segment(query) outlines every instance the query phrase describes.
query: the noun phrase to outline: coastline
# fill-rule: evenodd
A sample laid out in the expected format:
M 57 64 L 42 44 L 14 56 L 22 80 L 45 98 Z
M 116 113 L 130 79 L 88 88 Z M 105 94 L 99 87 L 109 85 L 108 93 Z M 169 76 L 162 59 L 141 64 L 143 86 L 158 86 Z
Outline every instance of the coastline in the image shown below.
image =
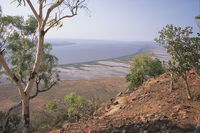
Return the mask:
M 154 47 L 150 46 L 152 47 L 147 47 L 139 50 L 135 53 L 131 55 L 124 56 L 116 58 L 107 59 L 94 61 L 88 62 L 77 63 L 73 64 L 59 65 L 54 68 L 60 71 L 60 78 L 62 81 L 79 80 L 88 80 L 108 77 L 125 77 L 130 71 L 130 63 L 133 57 L 134 56 L 138 54 L 147 53 L 145 52 L 150 52 L 154 53 L 156 58 L 158 58 L 163 61 L 165 61 L 169 60 L 169 57 L 166 52 L 164 48 L 156 46 Z M 10 84 L 10 82 L 5 74 L 2 74 L 0 80 L 0 85 Z
M 60 71 L 61 71 L 60 76 L 61 80 L 88 80 L 101 78 L 110 77 L 125 77 L 130 71 L 130 64 L 132 59 L 135 55 L 144 53 L 149 52 L 150 52 L 154 53 L 154 57 L 166 62 L 169 60 L 169 56 L 164 48 L 159 46 L 160 47 L 156 46 L 154 47 L 150 47 L 139 50 L 137 53 L 130 55 L 120 57 L 112 59 L 108 59 L 96 61 L 81 63 L 73 64 L 61 65 L 55 68 Z
M 97 60 L 88 61 L 84 62 L 73 63 L 69 64 L 61 64 L 57 66 L 72 66 L 82 64 L 94 64 L 99 61 L 110 61 L 117 60 L 121 62 L 122 62 L 126 61 L 126 64 L 128 60 L 128 63 L 134 55 L 135 57 L 135 55 L 144 53 L 149 52 L 150 49 L 154 48 L 154 46 L 146 46 L 148 47 L 144 47 L 140 49 L 136 52 L 128 55 L 116 57 L 114 58 L 109 58 Z

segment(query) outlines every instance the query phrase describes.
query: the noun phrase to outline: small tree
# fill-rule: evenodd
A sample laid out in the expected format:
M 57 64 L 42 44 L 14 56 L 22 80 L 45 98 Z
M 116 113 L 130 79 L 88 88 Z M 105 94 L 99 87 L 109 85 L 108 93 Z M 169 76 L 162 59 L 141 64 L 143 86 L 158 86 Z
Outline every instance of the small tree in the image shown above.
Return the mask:
M 154 54 L 142 54 L 134 57 L 132 62 L 131 65 L 131 73 L 126 76 L 126 80 L 129 82 L 130 82 L 129 88 L 137 87 L 143 84 L 143 82 L 147 80 L 148 78 L 155 77 L 163 73 L 164 73 L 165 70 L 160 60 L 156 58 L 154 60 L 153 55 Z
M 187 73 L 193 68 L 195 68 L 198 72 L 200 69 L 200 39 L 197 35 L 197 37 L 192 37 L 192 27 L 187 27 L 183 28 L 179 27 L 175 27 L 172 25 L 168 25 L 162 29 L 159 33 L 160 34 L 159 38 L 155 39 L 155 41 L 161 44 L 163 44 L 167 51 L 171 56 L 172 59 L 169 64 L 169 70 L 173 73 L 177 75 L 182 77 L 185 82 L 186 86 L 186 88 L 187 98 L 190 99 L 192 98 L 191 93 L 189 88 L 188 79 Z
M 34 82 L 39 72 L 44 53 L 44 39 L 47 32 L 51 29 L 56 26 L 62 26 L 61 21 L 62 20 L 68 18 L 70 18 L 76 16 L 80 8 L 81 9 L 86 9 L 85 0 L 58 0 L 54 1 L 50 0 L 39 0 L 32 2 L 34 1 L 28 0 L 13 0 L 19 3 L 19 5 L 28 5 L 31 10 L 32 11 L 37 22 L 38 27 L 37 32 L 37 44 L 33 66 L 27 82 L 25 86 L 23 84 L 11 70 L 7 64 L 5 59 L 4 57 L 3 50 L 0 51 L 0 63 L 3 67 L 5 71 L 12 80 L 18 89 L 22 104 L 22 114 L 23 124 L 24 130 L 23 128 L 23 133 L 28 133 L 30 128 L 30 112 L 29 107 L 31 94 L 33 89 Z

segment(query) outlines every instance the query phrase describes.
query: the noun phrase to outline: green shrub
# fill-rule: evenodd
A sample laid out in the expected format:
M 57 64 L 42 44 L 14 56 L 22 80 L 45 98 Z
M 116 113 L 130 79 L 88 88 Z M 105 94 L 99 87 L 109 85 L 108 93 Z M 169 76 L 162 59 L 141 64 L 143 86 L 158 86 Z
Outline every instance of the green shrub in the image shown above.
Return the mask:
M 89 108 L 87 107 L 89 107 L 89 103 L 83 98 L 74 93 L 69 93 L 71 94 L 66 95 L 64 99 L 67 103 L 68 105 L 67 112 L 68 120 L 72 122 L 75 121 L 79 120 L 82 114 L 86 112 Z
M 153 55 L 154 54 L 141 54 L 136 56 L 135 56 L 132 61 L 131 66 L 131 73 L 129 73 L 126 77 L 127 82 L 130 82 L 129 88 L 137 87 L 143 84 L 143 82 L 147 80 L 148 78 L 155 77 L 164 73 L 165 71 L 165 69 L 162 63 L 159 59 L 155 58 L 154 60 Z
M 81 109 L 85 107 L 85 105 L 86 107 L 88 103 L 85 99 L 78 95 L 74 93 L 69 93 L 71 94 L 66 95 L 64 99 L 67 103 L 69 105 L 72 107 L 79 109 Z
M 95 100 L 94 98 L 94 100 L 90 102 L 86 100 L 82 97 L 74 93 L 70 93 L 64 97 L 64 101 L 67 103 L 67 107 L 65 103 L 62 107 L 60 104 L 56 104 L 52 102 L 49 102 L 45 107 L 47 110 L 42 111 L 34 113 L 33 117 L 32 118 L 32 132 L 38 132 L 36 131 L 45 132 L 58 128 L 61 128 L 64 122 L 75 122 L 79 120 L 81 118 L 85 119 L 92 115 L 94 111 L 96 111 L 98 105 Z
M 50 102 L 46 104 L 46 109 L 50 110 L 54 110 L 57 109 L 57 104 L 52 102 Z

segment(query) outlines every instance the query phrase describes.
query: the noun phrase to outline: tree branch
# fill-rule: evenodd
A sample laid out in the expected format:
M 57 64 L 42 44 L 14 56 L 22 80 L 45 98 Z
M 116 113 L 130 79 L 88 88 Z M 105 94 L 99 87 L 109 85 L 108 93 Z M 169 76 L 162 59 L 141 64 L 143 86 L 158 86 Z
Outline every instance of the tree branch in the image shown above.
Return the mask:
M 43 6 L 44 0 L 40 0 L 39 3 L 39 15 L 42 20 L 43 18 Z
M 35 62 L 33 67 L 32 72 L 30 76 L 29 80 L 25 88 L 25 93 L 26 91 L 27 95 L 30 95 L 31 93 L 32 87 L 34 83 L 35 78 L 39 70 L 41 61 L 43 55 L 44 41 L 45 31 L 44 33 L 44 28 L 51 12 L 52 10 L 61 4 L 64 0 L 57 0 L 57 2 L 52 5 L 47 11 L 47 12 L 46 16 L 44 20 L 41 20 L 41 23 L 39 23 L 39 31 L 38 44 L 36 56 Z M 26 0 L 29 1 L 30 3 L 30 0 Z M 31 6 L 31 3 L 30 4 Z
M 52 83 L 47 89 L 41 90 L 39 88 L 39 84 L 36 83 L 36 91 L 34 95 L 30 96 L 30 99 L 32 99 L 38 96 L 39 93 L 42 93 L 48 91 L 55 85 L 56 85 L 56 82 Z
M 19 103 L 13 106 L 6 112 L 5 116 L 6 118 L 9 117 L 10 113 L 15 109 L 21 106 L 22 104 L 22 102 L 19 102 Z
M 41 21 L 42 17 L 41 19 L 40 17 L 32 4 L 30 0 L 26 0 L 32 11 L 38 22 L 41 23 L 42 19 Z
M 66 18 L 70 18 L 76 16 L 79 8 L 86 8 L 86 6 L 85 5 L 81 5 L 85 2 L 85 0 L 79 1 L 81 0 L 77 0 L 74 6 L 74 2 L 73 4 L 69 3 L 65 3 L 66 6 L 68 6 L 71 12 L 71 15 L 66 15 L 62 17 L 61 17 L 58 19 L 45 30 L 45 34 L 46 33 L 53 27 L 57 24 L 63 19 Z
M 57 0 L 57 2 L 52 5 L 51 6 L 47 11 L 47 13 L 42 25 L 43 25 L 43 29 L 44 27 L 45 26 L 50 15 L 50 14 L 53 10 L 54 9 L 60 5 L 64 0 Z
M 12 72 L 8 66 L 3 56 L 3 54 L 1 51 L 0 56 L 0 64 L 2 65 L 6 72 L 14 83 L 15 83 L 18 89 L 20 95 L 22 99 L 25 99 L 26 97 L 26 95 L 25 95 L 23 87 L 19 80 Z
M 73 14 L 71 15 L 67 15 L 62 17 L 57 20 L 46 29 L 45 32 L 46 33 L 53 27 L 57 24 L 63 19 L 66 18 L 70 18 L 75 16 L 77 14 Z

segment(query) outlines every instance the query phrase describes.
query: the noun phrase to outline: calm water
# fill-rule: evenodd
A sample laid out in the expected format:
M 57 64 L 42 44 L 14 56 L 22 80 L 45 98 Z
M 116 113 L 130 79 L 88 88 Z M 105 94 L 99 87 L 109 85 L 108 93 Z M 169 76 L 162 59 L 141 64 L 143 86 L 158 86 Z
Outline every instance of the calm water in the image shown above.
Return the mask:
M 54 45 L 53 46 L 52 54 L 58 57 L 59 61 L 59 64 L 70 64 L 86 62 L 115 58 L 128 55 L 134 54 L 138 52 L 138 51 L 148 47 L 154 46 L 155 45 L 151 42 L 129 42 L 111 41 L 107 41 L 87 40 L 72 40 L 50 39 L 46 41 L 49 42 Z

